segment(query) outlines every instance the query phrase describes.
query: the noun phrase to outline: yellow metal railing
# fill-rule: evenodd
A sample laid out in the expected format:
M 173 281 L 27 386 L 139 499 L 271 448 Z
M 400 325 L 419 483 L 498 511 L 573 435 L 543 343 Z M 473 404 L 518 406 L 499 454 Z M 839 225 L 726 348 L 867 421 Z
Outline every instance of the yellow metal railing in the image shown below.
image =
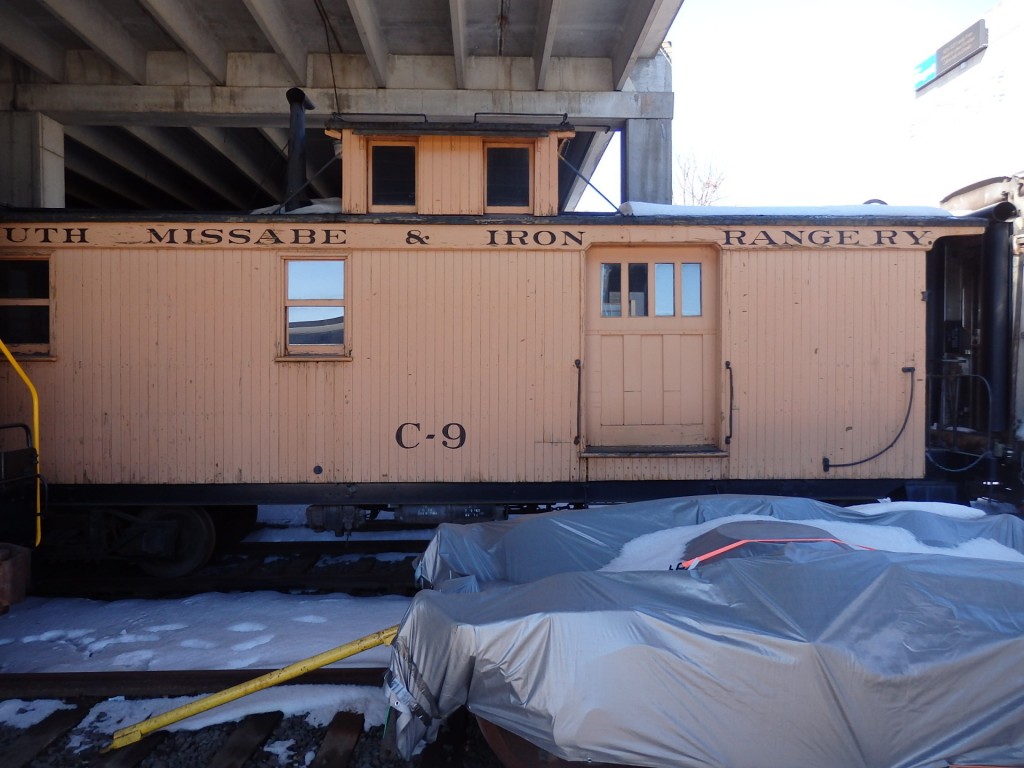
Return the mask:
M 32 438 L 35 457 L 36 492 L 35 515 L 35 546 L 38 547 L 41 543 L 42 534 L 41 511 L 42 497 L 39 440 L 39 398 L 36 388 L 30 379 L 4 342 L 0 339 L 0 350 L 28 388 L 32 399 Z
M 118 730 L 113 735 L 111 743 L 101 751 L 105 753 L 137 742 L 150 733 L 171 724 L 261 690 L 297 677 L 303 674 L 380 645 L 390 645 L 398 633 L 399 626 L 395 625 L 322 653 L 213 694 Z

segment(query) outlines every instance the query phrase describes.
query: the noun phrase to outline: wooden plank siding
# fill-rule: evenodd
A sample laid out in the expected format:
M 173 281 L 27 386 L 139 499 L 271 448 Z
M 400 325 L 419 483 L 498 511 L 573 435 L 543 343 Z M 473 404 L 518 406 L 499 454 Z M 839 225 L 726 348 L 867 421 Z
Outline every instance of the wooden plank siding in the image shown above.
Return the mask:
M 34 244 L 32 254 L 51 254 L 52 326 L 51 359 L 25 362 L 42 398 L 43 471 L 51 483 L 176 483 L 542 482 L 624 480 L 904 478 L 924 475 L 925 243 L 917 247 L 754 247 L 729 245 L 722 227 L 628 223 L 454 223 L 270 222 L 243 220 L 251 244 L 233 245 L 227 234 L 211 244 L 199 241 L 201 224 L 91 223 L 90 246 Z M 584 324 L 585 262 L 591 250 L 701 245 L 717 258 L 719 334 L 701 348 L 712 379 L 717 455 L 589 457 L 575 443 L 578 417 L 600 393 L 590 386 Z M 345 258 L 347 360 L 288 360 L 284 348 L 284 258 L 305 254 Z M 28 400 L 13 370 L 0 365 L 0 421 L 28 421 Z M 835 464 L 866 459 L 892 441 L 904 420 L 910 393 L 905 367 L 914 366 L 914 407 L 906 430 L 893 449 L 867 464 L 822 472 L 823 456 Z M 315 244 L 279 245 L 261 233 L 274 225 L 286 240 L 291 226 Z M 735 373 L 732 441 L 727 445 L 730 393 L 725 360 Z M 665 381 L 665 407 L 678 408 L 676 392 L 696 387 Z M 661 357 L 666 378 L 683 352 L 669 348 Z M 582 360 L 585 385 L 578 403 L 576 359 Z M 464 446 L 449 450 L 442 441 L 456 441 L 464 428 Z M 404 449 L 395 437 L 403 423 L 408 439 Z M 410 242 L 410 231 L 430 235 L 425 242 Z
M 425 135 L 417 137 L 400 136 L 393 139 L 416 144 L 416 198 L 415 213 L 423 215 L 480 215 L 485 211 L 485 138 L 481 136 L 444 136 Z M 341 187 L 342 210 L 348 213 L 366 213 L 369 209 L 369 158 L 371 139 L 350 129 L 328 133 L 341 140 L 344 171 Z M 558 144 L 563 135 L 557 133 L 532 140 L 506 140 L 498 143 L 521 143 L 533 150 L 532 210 L 525 212 L 540 216 L 552 216 L 558 214 Z
M 216 483 L 553 481 L 578 478 L 575 425 L 580 253 L 559 251 L 432 251 L 368 250 L 348 255 L 352 360 L 281 362 L 284 251 L 131 249 L 58 250 L 51 261 L 55 284 L 55 362 L 29 363 L 43 401 L 43 434 L 48 478 L 55 483 Z M 420 423 L 415 448 L 403 449 L 394 438 L 402 422 Z M 463 428 L 466 436 L 460 449 L 444 448 L 442 439 L 454 444 Z
M 722 361 L 729 361 L 735 373 L 734 435 L 723 457 L 588 457 L 586 473 L 588 480 L 759 479 L 921 477 L 924 473 L 925 305 L 921 298 L 925 283 L 923 253 L 915 250 L 726 249 L 722 251 Z M 896 437 L 907 410 L 911 377 L 901 369 L 914 366 L 914 406 L 907 428 L 893 449 L 872 461 L 853 467 L 822 470 L 823 456 L 835 464 L 854 462 L 870 457 Z M 722 435 L 728 431 L 728 377 L 720 370 Z
M 907 429 L 893 449 L 870 463 L 828 472 L 831 477 L 916 477 L 924 472 L 924 383 L 925 345 L 924 260 L 919 252 L 907 250 L 790 250 L 729 251 L 723 256 L 724 358 L 731 361 L 736 381 L 734 423 L 730 472 L 737 477 L 781 478 L 822 477 L 822 457 L 845 464 L 872 456 L 895 438 L 907 412 L 911 378 L 901 368 L 916 367 L 914 408 Z

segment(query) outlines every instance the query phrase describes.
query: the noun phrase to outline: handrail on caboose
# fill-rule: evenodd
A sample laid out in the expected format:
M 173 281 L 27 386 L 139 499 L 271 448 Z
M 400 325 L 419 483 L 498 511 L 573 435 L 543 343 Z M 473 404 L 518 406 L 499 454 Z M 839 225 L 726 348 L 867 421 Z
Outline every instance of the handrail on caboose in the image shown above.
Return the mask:
M 37 391 L 33 383 L 20 365 L 4 342 L 0 338 L 0 350 L 25 384 L 30 393 L 32 401 L 32 446 L 35 452 L 36 503 L 35 508 L 35 546 L 38 547 L 41 543 L 41 521 L 42 485 L 40 466 L 39 443 L 39 399 Z

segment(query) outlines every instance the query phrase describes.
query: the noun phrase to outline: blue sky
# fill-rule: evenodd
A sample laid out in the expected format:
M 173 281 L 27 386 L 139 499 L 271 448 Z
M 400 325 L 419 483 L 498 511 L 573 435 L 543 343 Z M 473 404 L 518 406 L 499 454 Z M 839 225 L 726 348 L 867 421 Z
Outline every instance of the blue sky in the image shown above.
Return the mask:
M 693 155 L 699 165 L 711 164 L 724 179 L 719 205 L 802 205 L 860 203 L 877 197 L 893 204 L 933 204 L 962 183 L 923 172 L 910 163 L 916 138 L 914 122 L 922 113 L 914 88 L 916 67 L 935 50 L 990 12 L 1000 0 L 862 0 L 853 4 L 830 0 L 686 0 L 669 34 L 676 105 L 673 139 L 675 155 Z M 617 200 L 618 185 L 614 150 L 594 180 L 611 200 Z M 1021 168 L 1005 168 L 1000 173 L 1013 173 Z M 608 205 L 591 203 L 590 211 Z

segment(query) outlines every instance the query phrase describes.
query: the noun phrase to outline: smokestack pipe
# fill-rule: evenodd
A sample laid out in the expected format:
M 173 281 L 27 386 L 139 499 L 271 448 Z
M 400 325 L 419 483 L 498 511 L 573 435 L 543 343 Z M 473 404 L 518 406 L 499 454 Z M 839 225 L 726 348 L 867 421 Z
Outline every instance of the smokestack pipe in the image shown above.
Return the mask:
M 286 190 L 284 210 L 289 211 L 309 204 L 308 196 L 304 192 L 307 182 L 305 176 L 305 150 L 306 146 L 305 127 L 305 111 L 313 109 L 314 105 L 300 88 L 290 88 L 286 94 L 290 107 L 290 114 Z

